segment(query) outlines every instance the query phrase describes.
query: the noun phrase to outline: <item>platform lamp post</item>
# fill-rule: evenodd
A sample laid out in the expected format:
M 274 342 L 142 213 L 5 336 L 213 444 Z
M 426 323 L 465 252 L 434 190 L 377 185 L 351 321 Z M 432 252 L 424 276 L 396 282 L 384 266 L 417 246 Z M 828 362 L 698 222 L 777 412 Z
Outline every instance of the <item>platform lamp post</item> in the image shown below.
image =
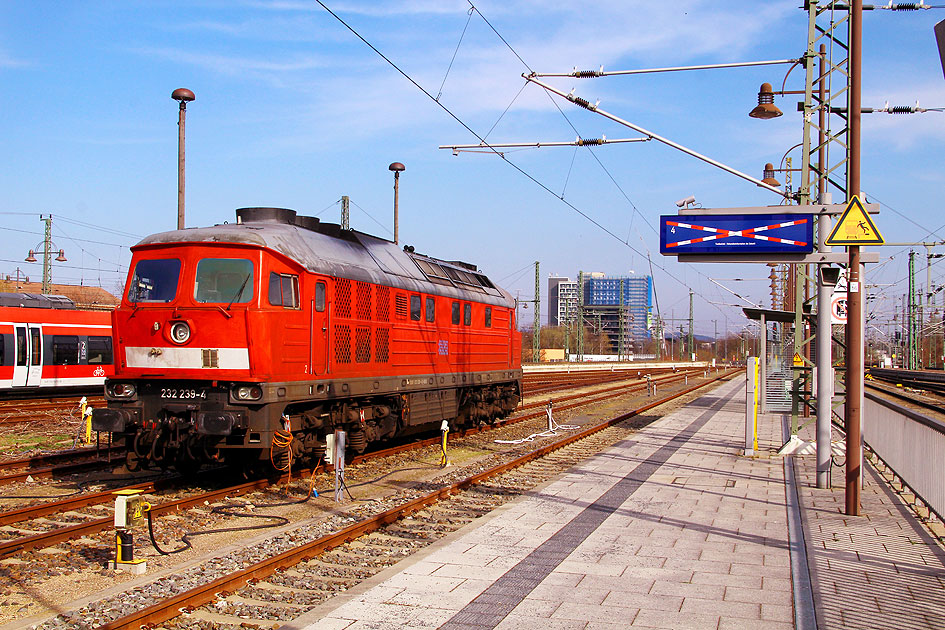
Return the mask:
M 178 88 L 172 92 L 171 98 L 179 102 L 179 123 L 178 162 L 178 214 L 177 229 L 182 230 L 185 226 L 185 131 L 186 107 L 187 103 L 195 100 L 195 96 L 194 92 L 186 88 Z
M 389 165 L 389 170 L 394 173 L 394 213 L 393 217 L 394 239 L 395 244 L 399 244 L 399 177 L 401 172 L 405 171 L 405 165 L 399 162 L 394 162 Z
M 43 244 L 43 271 L 42 294 L 47 295 L 51 292 L 51 258 L 53 246 L 51 238 L 51 232 L 52 214 L 45 218 L 41 215 L 39 219 L 45 223 L 44 237 Z M 24 261 L 33 263 L 37 262 L 34 249 L 30 249 Z M 63 249 L 59 249 L 58 254 L 55 259 L 57 262 L 67 262 Z

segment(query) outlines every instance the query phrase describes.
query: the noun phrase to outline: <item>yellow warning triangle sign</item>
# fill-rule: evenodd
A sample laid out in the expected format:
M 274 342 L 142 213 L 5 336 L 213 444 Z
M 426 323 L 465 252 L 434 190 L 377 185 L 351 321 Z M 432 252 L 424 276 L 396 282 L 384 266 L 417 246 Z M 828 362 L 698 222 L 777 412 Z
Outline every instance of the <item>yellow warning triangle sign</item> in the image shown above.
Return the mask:
M 884 243 L 884 239 L 874 224 L 857 196 L 853 196 L 827 240 L 825 244 L 829 246 L 850 245 L 880 245 Z
M 796 366 L 803 366 L 804 362 L 802 356 L 797 352 L 796 351 L 793 357 L 793 365 Z

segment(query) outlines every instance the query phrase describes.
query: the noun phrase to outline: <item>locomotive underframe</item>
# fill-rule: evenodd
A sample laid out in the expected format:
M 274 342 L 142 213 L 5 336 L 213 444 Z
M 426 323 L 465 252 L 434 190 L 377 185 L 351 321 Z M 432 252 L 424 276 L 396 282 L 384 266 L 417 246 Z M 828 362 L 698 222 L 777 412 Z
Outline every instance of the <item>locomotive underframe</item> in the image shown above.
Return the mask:
M 428 430 L 447 419 L 452 429 L 477 426 L 505 416 L 515 409 L 520 399 L 521 369 L 483 372 L 265 383 L 238 383 L 207 381 L 136 380 L 137 393 L 133 400 L 110 399 L 108 408 L 93 411 L 93 429 L 110 431 L 129 446 L 129 467 L 156 465 L 190 471 L 208 462 L 227 460 L 248 462 L 270 459 L 277 468 L 284 464 L 290 450 L 295 461 L 313 466 L 324 454 L 326 435 L 339 428 L 347 431 L 349 452 L 362 453 L 369 443 Z M 233 392 L 239 385 L 258 385 L 262 391 L 260 399 L 249 402 L 235 400 Z

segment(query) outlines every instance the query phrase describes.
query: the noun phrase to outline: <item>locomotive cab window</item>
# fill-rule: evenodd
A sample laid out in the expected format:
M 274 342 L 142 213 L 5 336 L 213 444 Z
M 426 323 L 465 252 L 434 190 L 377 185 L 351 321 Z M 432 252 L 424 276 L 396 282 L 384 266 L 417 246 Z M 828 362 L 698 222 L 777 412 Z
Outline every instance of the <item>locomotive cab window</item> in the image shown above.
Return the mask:
M 492 328 L 492 307 L 485 307 L 485 328 Z
M 426 297 L 426 309 L 425 316 L 427 322 L 435 322 L 435 303 L 434 298 L 430 297 Z
M 177 259 L 152 259 L 138 261 L 128 289 L 128 301 L 132 303 L 145 302 L 170 302 L 176 297 L 181 267 L 181 261 Z
M 472 321 L 472 308 L 470 303 L 464 303 L 463 308 L 464 306 L 463 322 L 465 326 L 470 326 Z
M 197 265 L 194 292 L 194 300 L 199 303 L 247 303 L 252 300 L 254 291 L 253 282 L 254 267 L 252 261 L 245 259 L 225 259 L 207 258 L 199 261 Z
M 271 272 L 269 284 L 269 304 L 275 306 L 282 306 L 286 308 L 299 308 L 298 276 L 294 275 Z
M 460 325 L 460 302 L 452 302 L 451 317 L 451 323 L 454 325 Z
M 419 295 L 410 295 L 410 316 L 411 320 L 416 321 L 421 321 L 421 299 Z

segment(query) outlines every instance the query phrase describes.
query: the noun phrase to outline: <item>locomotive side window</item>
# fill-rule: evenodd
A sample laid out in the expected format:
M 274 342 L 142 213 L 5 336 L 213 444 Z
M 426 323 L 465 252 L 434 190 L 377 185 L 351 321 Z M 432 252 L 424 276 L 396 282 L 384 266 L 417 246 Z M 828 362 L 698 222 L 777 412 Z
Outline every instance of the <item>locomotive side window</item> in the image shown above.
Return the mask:
M 460 302 L 452 302 L 451 321 L 453 325 L 460 325 Z
M 470 303 L 464 303 L 464 314 L 463 321 L 464 325 L 469 326 L 471 325 L 472 316 L 471 315 L 472 308 Z
M 194 301 L 201 303 L 249 303 L 253 297 L 253 277 L 254 269 L 252 261 L 245 259 L 220 259 L 209 258 L 198 261 L 195 280 Z
M 54 335 L 52 338 L 52 350 L 53 354 L 52 361 L 53 365 L 76 365 L 78 362 L 79 348 L 79 340 L 78 336 L 64 335 Z
M 485 328 L 492 328 L 492 311 L 491 307 L 485 307 Z
M 326 286 L 324 282 L 317 282 L 315 292 L 315 310 L 318 312 L 324 312 L 326 307 Z
M 271 272 L 269 284 L 269 303 L 274 306 L 283 306 L 286 308 L 299 308 L 298 285 L 298 278 L 296 275 L 282 274 Z
M 112 341 L 111 337 L 105 336 L 88 336 L 88 364 L 113 364 Z
M 426 311 L 425 316 L 427 322 L 435 322 L 435 303 L 434 298 L 430 297 L 426 297 Z
M 181 267 L 181 261 L 177 259 L 153 259 L 151 260 L 140 260 L 136 265 L 128 291 L 128 299 L 130 303 L 145 302 L 170 302 L 175 298 L 177 290 Z
M 421 321 L 421 299 L 419 295 L 410 295 L 410 316 L 411 320 L 416 321 Z

